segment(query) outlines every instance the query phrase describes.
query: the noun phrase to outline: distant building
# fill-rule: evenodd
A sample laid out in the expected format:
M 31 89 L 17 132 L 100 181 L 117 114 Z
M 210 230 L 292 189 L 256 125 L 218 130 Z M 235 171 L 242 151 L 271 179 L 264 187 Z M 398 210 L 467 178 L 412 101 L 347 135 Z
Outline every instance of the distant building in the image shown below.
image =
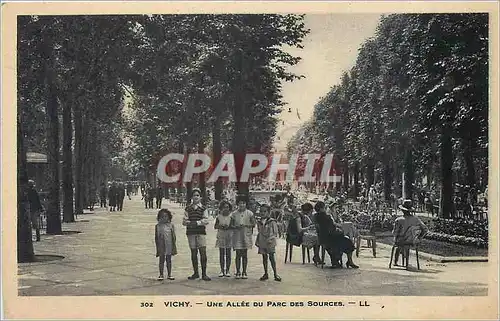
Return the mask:
M 46 184 L 47 180 L 46 174 L 47 172 L 47 166 L 48 162 L 47 159 L 47 155 L 41 153 L 31 152 L 27 152 L 27 169 L 28 179 L 35 181 L 38 190 L 41 191 L 41 190 L 45 191 L 47 188 Z

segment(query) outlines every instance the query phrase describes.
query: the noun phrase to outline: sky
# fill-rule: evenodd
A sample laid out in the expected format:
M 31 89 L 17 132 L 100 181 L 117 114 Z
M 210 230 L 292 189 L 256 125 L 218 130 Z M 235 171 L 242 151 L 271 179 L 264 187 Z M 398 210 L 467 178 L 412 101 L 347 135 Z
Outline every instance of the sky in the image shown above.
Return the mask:
M 377 14 L 316 14 L 305 16 L 305 27 L 310 29 L 310 33 L 304 38 L 303 49 L 291 49 L 286 51 L 303 58 L 300 63 L 288 69 L 294 73 L 304 75 L 305 78 L 291 82 L 284 83 L 282 93 L 284 100 L 287 104 L 281 114 L 275 142 L 275 147 L 280 151 L 285 151 L 287 142 L 304 122 L 312 117 L 315 104 L 328 93 L 331 87 L 340 83 L 343 72 L 348 71 L 355 63 L 360 46 L 367 39 L 375 35 L 376 28 L 381 17 Z M 292 113 L 288 112 L 291 107 Z

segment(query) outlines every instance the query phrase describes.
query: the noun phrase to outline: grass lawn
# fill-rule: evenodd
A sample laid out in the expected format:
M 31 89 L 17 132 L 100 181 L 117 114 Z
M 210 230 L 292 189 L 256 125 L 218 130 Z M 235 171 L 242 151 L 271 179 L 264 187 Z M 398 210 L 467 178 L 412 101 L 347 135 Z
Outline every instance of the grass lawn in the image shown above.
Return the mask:
M 475 247 L 432 240 L 423 239 L 419 246 L 419 251 L 424 252 L 430 254 L 446 257 L 461 256 L 465 257 L 470 256 L 481 256 L 488 257 L 488 249 L 480 248 Z M 392 245 L 393 243 L 393 237 L 385 237 L 377 238 L 377 242 Z

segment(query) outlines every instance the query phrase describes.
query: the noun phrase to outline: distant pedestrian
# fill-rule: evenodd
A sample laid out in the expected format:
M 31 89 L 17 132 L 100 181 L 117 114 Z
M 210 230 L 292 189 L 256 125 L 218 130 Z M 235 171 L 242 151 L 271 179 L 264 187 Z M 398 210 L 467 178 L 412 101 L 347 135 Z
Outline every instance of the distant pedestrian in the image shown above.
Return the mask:
M 108 194 L 108 190 L 105 184 L 103 183 L 102 182 L 99 193 L 100 201 L 100 207 L 107 207 L 106 203 Z
M 33 229 L 35 229 L 36 233 L 36 241 L 40 241 L 40 215 L 44 209 L 41 203 L 39 195 L 36 189 L 34 180 L 28 180 L 28 199 L 30 207 L 30 217 Z
M 219 212 L 216 218 L 214 227 L 217 231 L 216 247 L 219 248 L 219 253 L 220 267 L 221 271 L 218 277 L 230 277 L 231 254 L 232 240 L 232 230 L 230 229 L 231 217 L 231 212 L 232 208 L 231 204 L 227 201 L 222 201 L 219 205 Z
M 167 279 L 172 280 L 176 279 L 172 275 L 172 256 L 177 254 L 176 242 L 175 227 L 172 221 L 172 213 L 166 209 L 161 209 L 158 213 L 157 218 L 158 224 L 155 225 L 155 231 L 156 257 L 159 257 L 159 274 L 158 280 L 164 280 L 164 267 L 166 261 L 167 271 Z
M 268 259 L 271 264 L 275 281 L 281 281 L 281 277 L 277 273 L 275 256 L 275 252 L 278 234 L 278 226 L 276 220 L 270 216 L 270 205 L 265 204 L 260 207 L 260 213 L 261 219 L 257 223 L 258 233 L 256 241 L 256 245 L 258 248 L 258 253 L 262 255 L 262 258 L 264 273 L 260 280 L 263 281 L 268 279 Z
M 121 183 L 118 185 L 117 192 L 117 210 L 119 211 L 123 211 L 123 209 L 124 199 L 126 194 L 125 187 L 123 183 Z
M 116 210 L 118 201 L 118 189 L 116 181 L 111 184 L 111 186 L 109 189 L 109 201 L 110 211 L 112 212 Z
M 147 208 L 152 209 L 153 209 L 153 203 L 155 194 L 155 190 L 152 186 L 148 185 L 147 192 L 147 201 L 148 205 Z
M 163 190 L 163 186 L 162 188 L 161 183 L 158 183 L 156 190 L 156 208 L 159 209 L 161 208 L 162 204 L 162 200 L 164 196 Z
M 133 192 L 133 186 L 131 182 L 127 182 L 126 189 L 126 194 L 129 200 L 131 200 L 131 195 Z
M 92 211 L 94 210 L 94 207 L 96 202 L 97 190 L 95 186 L 91 185 L 89 190 L 88 205 L 89 210 Z

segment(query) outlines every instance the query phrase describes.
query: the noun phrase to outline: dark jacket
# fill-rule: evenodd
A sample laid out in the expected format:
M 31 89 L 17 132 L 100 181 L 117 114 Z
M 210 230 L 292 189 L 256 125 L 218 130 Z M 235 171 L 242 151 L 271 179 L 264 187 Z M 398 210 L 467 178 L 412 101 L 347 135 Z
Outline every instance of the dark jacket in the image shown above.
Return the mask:
M 33 213 L 42 211 L 43 209 L 38 192 L 32 187 L 31 186 L 28 190 L 28 199 L 30 206 L 30 211 Z

